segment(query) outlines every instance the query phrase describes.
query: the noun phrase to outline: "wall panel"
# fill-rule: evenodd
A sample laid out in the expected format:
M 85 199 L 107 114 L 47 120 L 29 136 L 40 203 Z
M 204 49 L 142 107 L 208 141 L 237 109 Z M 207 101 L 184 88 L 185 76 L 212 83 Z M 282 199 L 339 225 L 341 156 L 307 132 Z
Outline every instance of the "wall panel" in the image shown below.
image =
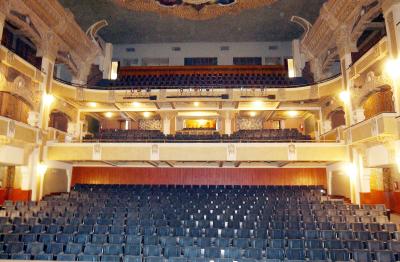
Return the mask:
M 86 184 L 148 184 L 205 185 L 322 185 L 326 188 L 326 172 L 325 168 L 274 168 L 269 169 L 265 168 L 238 168 L 234 169 L 230 168 L 127 168 L 105 167 L 74 167 L 71 186 L 79 183 Z

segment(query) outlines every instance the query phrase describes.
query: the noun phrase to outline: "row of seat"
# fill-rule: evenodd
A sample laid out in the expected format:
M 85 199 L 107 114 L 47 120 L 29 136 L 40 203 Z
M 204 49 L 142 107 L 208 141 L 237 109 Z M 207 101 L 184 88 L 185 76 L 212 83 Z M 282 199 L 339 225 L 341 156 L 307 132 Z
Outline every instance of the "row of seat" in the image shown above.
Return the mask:
M 75 260 L 138 261 L 173 261 L 173 259 L 188 261 L 232 260 L 237 261 L 252 259 L 257 261 L 318 260 L 346 261 L 352 259 L 359 261 L 368 261 L 375 259 L 390 261 L 397 259 L 400 245 L 400 235 L 395 224 L 390 223 L 384 215 L 385 210 L 384 206 L 367 205 L 363 206 L 347 204 L 342 201 L 323 201 L 323 191 L 321 187 L 210 187 L 198 186 L 190 187 L 180 186 L 76 185 L 71 193 L 49 196 L 40 202 L 16 203 L 6 202 L 0 218 L 0 257 L 12 259 L 20 258 L 33 259 L 45 258 L 63 260 Z M 361 256 L 366 260 L 358 260 Z
M 205 134 L 185 132 L 178 132 L 173 135 L 169 135 L 165 136 L 160 130 L 124 130 L 117 129 L 113 130 L 101 130 L 93 136 L 89 135 L 85 136 L 84 141 L 90 141 L 95 140 L 103 142 L 162 142 L 197 142 L 195 141 L 204 142 L 249 142 L 253 141 L 262 142 L 279 141 L 283 142 L 294 141 L 307 141 L 312 140 L 310 136 L 301 134 L 297 129 L 276 129 L 254 130 L 242 130 L 235 132 L 231 135 L 222 135 L 217 132 L 212 132 Z
M 224 88 L 261 87 L 278 87 L 283 86 L 288 87 L 293 86 L 304 85 L 308 83 L 303 77 L 290 78 L 279 74 L 240 74 L 236 75 L 232 74 L 223 74 L 219 75 L 205 74 L 204 75 L 196 74 L 192 75 L 163 75 L 123 76 L 116 80 L 109 80 L 103 79 L 97 83 L 97 86 L 102 87 L 134 88 L 153 89 L 159 89 L 168 88 L 172 89 L 179 88 L 195 88 L 193 87 Z

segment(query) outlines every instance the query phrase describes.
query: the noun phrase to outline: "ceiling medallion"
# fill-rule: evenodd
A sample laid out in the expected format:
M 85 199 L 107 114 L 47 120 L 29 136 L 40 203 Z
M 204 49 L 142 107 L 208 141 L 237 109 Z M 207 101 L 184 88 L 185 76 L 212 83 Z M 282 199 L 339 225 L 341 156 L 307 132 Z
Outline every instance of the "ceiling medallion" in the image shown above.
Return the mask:
M 192 20 L 209 20 L 227 14 L 234 15 L 246 9 L 252 9 L 272 4 L 278 0 L 113 0 L 122 7 L 136 11 L 146 11 L 155 12 L 164 15 L 173 15 L 182 18 Z

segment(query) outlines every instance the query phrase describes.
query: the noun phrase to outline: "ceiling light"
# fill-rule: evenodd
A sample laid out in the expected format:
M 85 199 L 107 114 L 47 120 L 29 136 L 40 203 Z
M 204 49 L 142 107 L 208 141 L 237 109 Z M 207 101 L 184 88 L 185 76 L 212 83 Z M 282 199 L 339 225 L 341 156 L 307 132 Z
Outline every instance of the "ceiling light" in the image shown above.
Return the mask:
M 135 107 L 139 107 L 141 104 L 138 102 L 132 102 L 132 106 Z
M 253 107 L 262 107 L 263 103 L 262 101 L 256 101 L 252 102 Z
M 87 105 L 90 107 L 95 108 L 93 107 L 97 107 L 97 103 L 95 102 L 89 102 Z
M 192 104 L 196 107 L 200 106 L 199 105 L 199 102 L 195 102 Z
M 349 102 L 350 98 L 350 93 L 347 91 L 342 91 L 339 95 L 340 99 L 345 103 Z
M 103 115 L 105 115 L 105 117 L 110 118 L 114 115 L 113 114 L 112 112 L 107 112 Z
M 385 70 L 388 75 L 394 80 L 398 79 L 400 76 L 400 71 L 399 73 L 400 65 L 400 59 L 388 59 L 385 65 Z
M 289 111 L 287 112 L 288 116 L 293 117 L 295 117 L 299 115 L 299 112 L 297 111 Z
M 49 94 L 45 94 L 43 98 L 44 99 L 44 103 L 47 105 L 51 105 L 54 101 L 55 99 L 53 95 Z
M 254 117 L 258 114 L 257 113 L 253 111 L 248 114 L 252 117 Z
M 143 116 L 146 118 L 150 117 L 151 113 L 149 112 L 145 112 L 144 111 Z

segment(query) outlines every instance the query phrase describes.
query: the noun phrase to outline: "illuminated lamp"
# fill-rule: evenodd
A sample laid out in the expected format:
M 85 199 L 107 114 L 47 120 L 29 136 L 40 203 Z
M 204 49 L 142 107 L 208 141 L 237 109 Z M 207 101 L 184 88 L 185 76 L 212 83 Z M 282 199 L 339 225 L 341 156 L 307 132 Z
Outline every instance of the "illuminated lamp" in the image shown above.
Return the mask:
M 110 118 L 114 115 L 113 114 L 112 112 L 107 112 L 103 115 L 105 115 L 105 117 Z
M 342 91 L 341 93 L 340 91 L 339 97 L 344 103 L 348 103 L 350 100 L 350 93 L 347 91 Z
M 54 101 L 55 99 L 53 95 L 49 94 L 45 94 L 43 98 L 45 104 L 47 105 L 51 105 Z

